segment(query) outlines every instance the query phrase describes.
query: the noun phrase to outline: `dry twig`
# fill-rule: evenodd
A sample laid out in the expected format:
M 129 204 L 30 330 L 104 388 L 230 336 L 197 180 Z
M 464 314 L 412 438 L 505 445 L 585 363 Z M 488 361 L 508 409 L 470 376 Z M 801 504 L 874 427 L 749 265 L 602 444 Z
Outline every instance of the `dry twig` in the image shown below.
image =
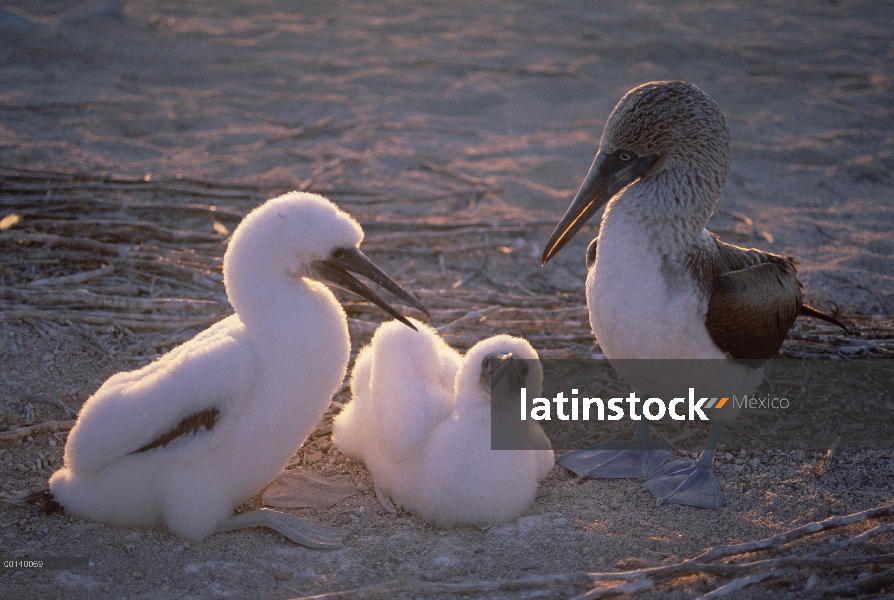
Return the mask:
M 728 596 L 738 591 L 750 586 L 772 578 L 780 578 L 788 575 L 794 570 L 790 569 L 774 569 L 769 571 L 735 579 L 725 585 L 699 597 L 697 600 L 711 600 Z
M 46 432 L 67 431 L 74 427 L 76 420 L 70 420 L 68 421 L 49 421 L 38 424 L 9 431 L 0 432 L 0 441 L 12 441 L 24 438 L 30 435 Z
M 814 591 L 819 595 L 830 597 L 853 597 L 873 593 L 890 586 L 894 583 L 894 569 L 889 569 L 870 576 L 866 578 L 826 587 Z

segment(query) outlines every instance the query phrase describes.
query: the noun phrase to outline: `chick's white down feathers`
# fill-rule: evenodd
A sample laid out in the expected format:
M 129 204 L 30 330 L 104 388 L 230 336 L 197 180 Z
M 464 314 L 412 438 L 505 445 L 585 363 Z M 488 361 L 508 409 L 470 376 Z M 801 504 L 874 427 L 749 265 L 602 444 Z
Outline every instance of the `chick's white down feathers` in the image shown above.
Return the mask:
M 343 453 L 366 464 L 377 488 L 403 507 L 442 527 L 460 523 L 501 523 L 518 515 L 533 503 L 540 480 L 547 475 L 554 463 L 552 450 L 491 450 L 491 418 L 490 393 L 481 383 L 483 358 L 509 353 L 536 366 L 526 377 L 529 393 L 539 393 L 543 378 L 536 352 L 527 341 L 502 334 L 479 342 L 464 357 L 448 346 L 433 328 L 414 321 L 418 333 L 392 322 L 382 325 L 357 357 L 351 381 L 353 397 L 333 423 L 333 440 Z M 539 426 L 532 423 L 544 449 L 549 443 Z
M 51 477 L 50 488 L 56 500 L 73 516 L 122 525 L 165 525 L 183 537 L 204 538 L 232 514 L 233 509 L 269 483 L 286 464 L 321 417 L 345 375 L 350 347 L 345 313 L 328 287 L 309 279 L 309 262 L 326 257 L 335 247 L 354 247 L 362 240 L 362 231 L 355 221 L 320 195 L 293 193 L 271 200 L 250 213 L 237 228 L 224 259 L 225 290 L 236 313 L 141 369 L 114 375 L 85 403 L 65 448 L 65 466 Z M 142 450 L 192 414 L 216 410 L 214 423 L 158 447 Z

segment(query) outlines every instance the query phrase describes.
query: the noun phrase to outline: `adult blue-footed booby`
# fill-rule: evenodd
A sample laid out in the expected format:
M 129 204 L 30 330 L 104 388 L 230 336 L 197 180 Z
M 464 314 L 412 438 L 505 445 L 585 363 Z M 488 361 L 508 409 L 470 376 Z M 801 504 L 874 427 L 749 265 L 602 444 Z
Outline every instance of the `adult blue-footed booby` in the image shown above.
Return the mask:
M 295 192 L 270 200 L 250 213 L 237 227 L 224 258 L 224 284 L 235 313 L 140 370 L 115 374 L 86 402 L 65 446 L 64 467 L 50 478 L 50 494 L 70 515 L 120 525 L 165 525 L 180 536 L 195 539 L 238 528 L 262 525 L 275 529 L 299 544 L 321 548 L 338 546 L 342 535 L 338 530 L 308 523 L 293 515 L 262 509 L 233 516 L 233 509 L 267 485 L 281 471 L 322 416 L 343 379 L 349 358 L 350 342 L 345 312 L 325 284 L 336 285 L 370 300 L 410 328 L 414 326 L 348 271 L 364 275 L 424 312 L 420 304 L 377 268 L 358 248 L 364 234 L 357 222 L 320 195 Z
M 606 122 L 599 150 L 581 188 L 546 244 L 542 259 L 544 266 L 602 206 L 606 205 L 598 238 L 588 247 L 587 301 L 591 325 L 604 354 L 635 389 L 647 393 L 657 373 L 628 367 L 623 359 L 718 359 L 701 361 L 715 371 L 698 382 L 702 391 L 720 382 L 728 390 L 755 389 L 762 379 L 761 364 L 775 355 L 799 314 L 820 318 L 845 328 L 839 321 L 803 303 L 793 259 L 754 249 L 739 248 L 723 242 L 705 229 L 727 178 L 731 153 L 729 132 L 722 111 L 715 101 L 694 85 L 684 82 L 649 82 L 630 91 L 621 99 Z M 651 440 L 647 420 L 639 420 L 633 440 L 612 442 L 564 455 L 557 463 L 588 477 L 640 477 L 661 503 L 676 503 L 717 508 L 724 500 L 712 468 L 714 451 L 725 424 L 737 416 L 737 409 L 731 404 L 714 412 L 708 443 L 697 462 L 685 458 L 668 462 L 673 453 Z

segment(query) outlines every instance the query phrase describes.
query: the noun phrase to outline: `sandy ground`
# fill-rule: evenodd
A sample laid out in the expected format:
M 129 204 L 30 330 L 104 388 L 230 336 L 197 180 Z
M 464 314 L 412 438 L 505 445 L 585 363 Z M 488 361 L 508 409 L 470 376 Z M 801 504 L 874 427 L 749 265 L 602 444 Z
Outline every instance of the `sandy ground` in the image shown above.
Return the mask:
M 60 1 L 7 3 L 38 18 L 0 11 L 0 159 L 4 180 L 0 219 L 21 199 L 23 170 L 78 173 L 147 182 L 211 181 L 225 186 L 215 203 L 242 214 L 272 193 L 300 187 L 325 193 L 357 216 L 366 229 L 371 255 L 437 311 L 440 326 L 467 310 L 488 305 L 488 294 L 520 299 L 502 316 L 506 331 L 527 335 L 544 356 L 586 357 L 592 354 L 583 308 L 584 234 L 542 271 L 536 257 L 593 159 L 605 117 L 626 89 L 653 79 L 688 79 L 712 95 L 725 110 L 733 138 L 733 166 L 713 227 L 727 240 L 797 257 L 808 301 L 848 316 L 862 333 L 835 337 L 823 326 L 802 322 L 783 353 L 820 340 L 842 357 L 891 357 L 894 307 L 894 33 L 894 5 L 878 2 L 758 3 L 652 2 L 471 2 L 435 3 L 156 2 L 127 0 L 121 9 L 60 13 L 68 4 Z M 324 473 L 349 473 L 366 491 L 329 509 L 301 513 L 351 530 L 342 550 L 322 552 L 296 547 L 272 532 L 247 530 L 188 544 L 163 530 L 118 529 L 10 506 L 0 507 L 0 556 L 87 555 L 90 571 L 0 573 L 3 598 L 295 597 L 345 590 L 397 579 L 458 582 L 666 564 L 689 558 L 712 546 L 759 539 L 803 523 L 877 506 L 892 499 L 892 460 L 886 451 L 843 455 L 827 475 L 817 478 L 818 455 L 725 449 L 717 470 L 729 502 L 715 513 L 677 506 L 658 507 L 637 481 L 578 481 L 557 467 L 544 483 L 538 501 L 517 521 L 493 527 L 437 530 L 412 515 L 389 516 L 376 502 L 367 471 L 334 452 L 325 434 L 298 452 L 303 462 Z M 138 332 L 0 319 L 0 401 L 8 428 L 68 416 L 46 400 L 59 398 L 74 410 L 112 373 L 138 366 L 198 328 L 175 331 L 163 341 Z M 0 470 L 5 494 L 38 488 L 58 465 L 66 435 L 58 432 L 0 444 Z M 68 274 L 50 250 L 1 246 L 0 285 L 14 286 L 37 278 Z M 846 583 L 873 569 L 812 569 L 789 575 L 774 587 L 750 587 L 744 597 L 811 597 L 825 585 Z M 488 221 L 493 229 L 437 238 L 437 251 L 388 247 L 412 218 L 440 224 Z M 133 184 L 84 192 L 108 199 L 196 200 L 174 184 L 151 189 Z M 693 597 L 724 582 L 700 575 L 646 592 L 653 597 Z M 531 326 L 545 308 L 566 310 L 573 335 L 551 343 L 550 325 Z M 567 597 L 583 589 L 556 587 L 492 593 L 492 597 Z M 368 338 L 379 317 L 356 308 L 352 323 L 355 347 Z M 173 283 L 161 295 L 219 300 L 222 289 L 187 290 Z M 892 552 L 894 541 L 889 533 L 873 539 L 866 552 Z M 45 182 L 36 188 L 53 207 L 53 186 Z M 497 332 L 493 319 L 479 325 L 480 335 Z M 220 259 L 221 243 L 201 250 Z M 140 275 L 119 272 L 122 286 Z M 469 337 L 457 336 L 452 342 L 468 348 Z M 471 259 L 462 244 L 476 245 Z

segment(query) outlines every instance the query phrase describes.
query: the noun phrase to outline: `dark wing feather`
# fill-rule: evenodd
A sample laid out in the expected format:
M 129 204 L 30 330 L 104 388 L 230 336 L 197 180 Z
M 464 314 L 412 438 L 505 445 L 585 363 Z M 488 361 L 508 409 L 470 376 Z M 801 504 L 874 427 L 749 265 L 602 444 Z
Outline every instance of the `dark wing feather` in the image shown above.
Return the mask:
M 792 267 L 774 263 L 766 263 L 740 270 L 727 272 L 717 277 L 707 313 L 706 325 L 710 335 L 719 348 L 734 359 L 770 359 L 777 353 L 799 313 L 801 302 L 800 288 Z
M 588 272 L 592 268 L 596 258 L 598 243 L 598 237 L 592 240 L 587 249 L 586 256 L 586 264 Z
M 802 303 L 801 286 L 796 277 L 796 263 L 794 259 L 752 248 L 748 249 L 727 244 L 712 234 L 716 252 L 694 252 L 687 257 L 687 266 L 695 281 L 701 285 L 710 298 L 705 326 L 716 345 L 732 359 L 763 362 L 775 356 L 799 314 L 822 319 L 848 330 L 840 321 Z
M 174 428 L 167 432 L 161 435 L 151 442 L 132 452 L 132 454 L 140 453 L 167 446 L 170 443 L 179 438 L 189 435 L 193 435 L 197 433 L 202 429 L 211 430 L 217 422 L 220 413 L 219 409 L 213 407 L 208 409 L 191 414 L 180 420 Z

